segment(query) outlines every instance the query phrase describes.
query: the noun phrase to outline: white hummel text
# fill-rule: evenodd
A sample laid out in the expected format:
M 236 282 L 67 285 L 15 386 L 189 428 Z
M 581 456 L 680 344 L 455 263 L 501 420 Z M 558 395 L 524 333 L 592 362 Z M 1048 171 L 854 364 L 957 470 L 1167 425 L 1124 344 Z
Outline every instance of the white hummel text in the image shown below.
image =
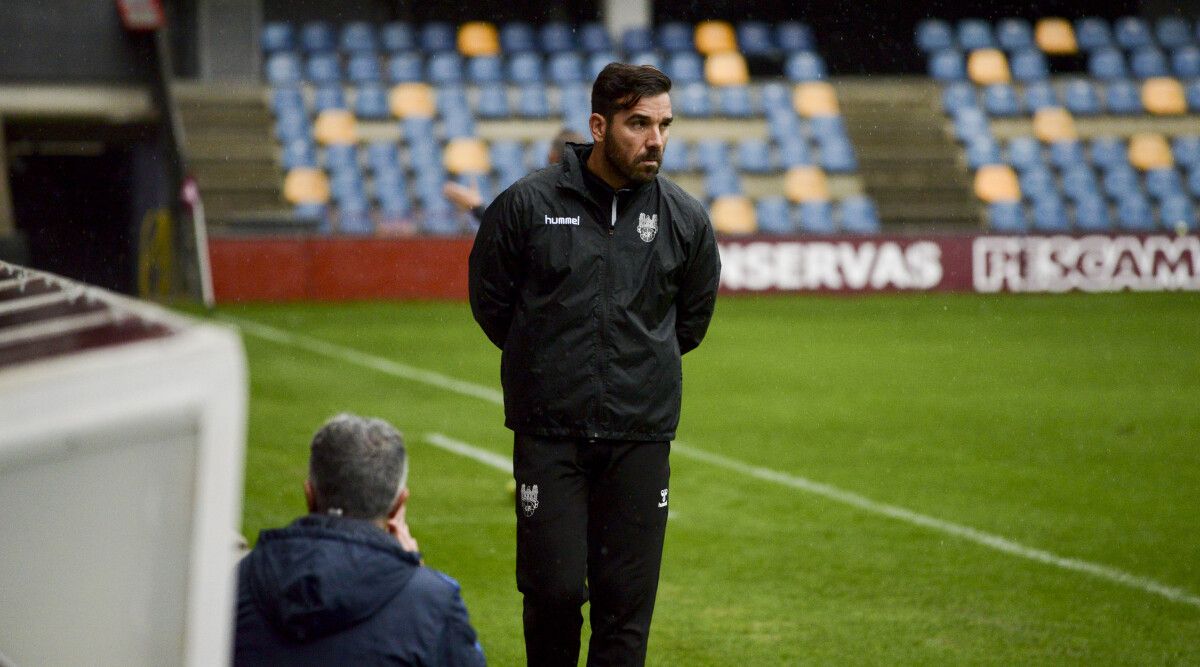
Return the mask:
M 552 217 L 546 214 L 545 219 L 545 224 L 550 225 L 572 225 L 576 226 L 580 225 L 581 220 L 581 216 L 571 217 Z

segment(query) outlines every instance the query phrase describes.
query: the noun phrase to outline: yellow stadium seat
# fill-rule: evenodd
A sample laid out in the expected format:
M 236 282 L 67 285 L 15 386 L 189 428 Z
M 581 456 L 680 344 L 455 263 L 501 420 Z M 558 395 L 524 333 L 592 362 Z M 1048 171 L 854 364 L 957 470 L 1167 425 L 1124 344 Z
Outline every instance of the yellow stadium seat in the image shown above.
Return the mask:
M 991 48 L 973 50 L 969 55 L 967 64 L 968 74 L 971 80 L 978 85 L 1006 84 L 1011 82 L 1011 76 L 1007 58 L 1002 50 Z
M 1128 155 L 1130 163 L 1135 167 L 1141 170 L 1147 170 L 1169 168 L 1173 166 L 1173 157 L 1169 143 L 1164 135 L 1157 133 L 1136 133 L 1129 138 Z
M 1142 87 L 1141 96 L 1143 105 L 1151 114 L 1162 115 L 1179 115 L 1187 112 L 1187 104 L 1183 86 L 1178 80 L 1168 77 L 1155 77 L 1144 80 Z
M 1045 107 L 1035 112 L 1033 120 L 1034 135 L 1043 142 L 1050 143 L 1060 141 L 1077 139 L 1078 135 L 1073 117 L 1064 107 Z
M 784 182 L 784 191 L 787 198 L 793 202 L 828 201 L 830 198 L 830 194 L 827 176 L 821 168 L 813 166 L 798 166 L 790 169 L 785 173 Z
M 291 170 L 286 174 L 284 182 L 284 196 L 287 201 L 294 204 L 326 204 L 330 198 L 330 187 L 328 178 L 325 172 L 319 168 L 299 167 Z
M 1017 175 L 1009 165 L 986 165 L 979 168 L 976 172 L 974 180 L 974 192 L 982 200 L 988 203 L 1007 202 L 1018 202 L 1022 199 Z
M 755 208 L 747 197 L 739 195 L 728 195 L 715 198 L 713 202 L 710 211 L 714 228 L 718 233 L 731 234 L 751 234 L 757 231 L 757 224 Z
M 357 126 L 355 117 L 350 111 L 343 109 L 328 109 L 323 111 L 318 115 L 314 124 L 313 133 L 317 141 L 324 145 L 337 144 L 352 144 L 357 142 Z
M 493 23 L 482 21 L 466 22 L 459 27 L 457 35 L 457 46 L 459 51 L 463 56 L 470 57 L 496 55 L 500 53 L 500 44 L 497 29 Z
M 484 174 L 490 171 L 491 165 L 488 151 L 486 146 L 482 140 L 475 138 L 456 138 L 448 142 L 443 154 L 443 163 L 449 172 L 455 174 Z
M 840 111 L 834 88 L 830 83 L 822 81 L 803 82 L 796 85 L 793 92 L 793 106 L 797 113 L 806 118 L 834 116 L 840 115 Z
M 411 82 L 397 84 L 389 91 L 389 107 L 394 116 L 399 118 L 418 117 L 432 118 L 435 114 L 436 104 L 432 88 L 426 83 Z
M 734 52 L 738 50 L 736 36 L 733 28 L 727 21 L 709 20 L 697 24 L 694 35 L 696 50 L 702 54 L 709 55 L 719 53 Z
M 743 56 L 736 52 L 723 52 L 707 56 L 705 64 L 705 77 L 709 84 L 716 86 L 745 85 L 749 82 L 749 74 L 747 65 Z
M 1074 31 L 1070 22 L 1062 18 L 1043 18 L 1038 21 L 1035 28 L 1035 40 L 1038 46 L 1043 52 L 1053 55 L 1070 55 L 1078 52 L 1078 47 Z

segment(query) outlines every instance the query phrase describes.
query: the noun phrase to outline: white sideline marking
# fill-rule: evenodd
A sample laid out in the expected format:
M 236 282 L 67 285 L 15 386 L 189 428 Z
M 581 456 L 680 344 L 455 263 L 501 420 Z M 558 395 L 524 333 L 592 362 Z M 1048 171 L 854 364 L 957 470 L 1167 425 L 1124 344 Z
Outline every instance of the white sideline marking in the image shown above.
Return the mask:
M 686 457 L 740 473 L 750 477 L 802 491 L 873 513 L 957 537 L 1004 553 L 1102 579 L 1161 596 L 1174 601 L 1200 608 L 1200 597 L 1185 590 L 1101 564 L 1060 556 L 1051 552 L 1026 546 L 1003 537 L 884 503 L 832 486 L 767 468 L 752 465 L 675 442 L 672 449 Z M 503 404 L 502 392 L 430 371 L 415 368 L 386 359 L 244 319 L 221 315 L 226 320 L 261 338 L 306 349 L 315 353 L 403 378 L 425 383 L 457 393 L 478 398 L 499 405 Z M 503 466 L 502 470 L 511 473 L 511 463 L 503 457 L 439 434 L 428 434 L 425 439 L 432 444 L 474 459 L 493 467 Z

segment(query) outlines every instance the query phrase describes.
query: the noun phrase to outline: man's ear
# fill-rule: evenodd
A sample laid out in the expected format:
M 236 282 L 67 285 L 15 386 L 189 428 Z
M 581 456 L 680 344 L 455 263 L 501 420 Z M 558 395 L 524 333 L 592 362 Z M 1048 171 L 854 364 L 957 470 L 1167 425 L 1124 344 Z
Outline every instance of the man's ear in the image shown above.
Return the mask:
M 315 491 L 310 480 L 306 479 L 304 483 L 304 492 L 308 511 L 311 513 L 317 512 L 316 495 Z
M 607 127 L 606 119 L 601 115 L 597 113 L 592 113 L 589 118 L 589 127 L 593 138 L 593 142 L 598 143 L 603 142 L 605 138 Z
M 398 514 L 408 500 L 410 493 L 408 488 L 406 486 L 399 494 L 389 510 L 387 517 L 391 519 Z

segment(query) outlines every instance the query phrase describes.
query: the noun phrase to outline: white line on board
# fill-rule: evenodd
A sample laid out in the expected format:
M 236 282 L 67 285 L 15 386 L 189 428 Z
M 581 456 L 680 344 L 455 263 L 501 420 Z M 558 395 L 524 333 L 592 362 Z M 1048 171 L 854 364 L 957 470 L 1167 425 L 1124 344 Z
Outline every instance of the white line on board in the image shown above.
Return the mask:
M 1095 577 L 1158 595 L 1174 601 L 1200 608 L 1200 597 L 1185 590 L 1101 564 L 1060 556 L 1051 552 L 1026 546 L 1003 537 L 884 503 L 828 485 L 767 468 L 752 465 L 676 442 L 672 450 L 686 457 L 764 481 L 802 491 L 873 513 L 957 537 L 1004 553 Z M 261 338 L 302 348 L 321 355 L 372 369 L 401 378 L 425 383 L 456 393 L 503 405 L 502 393 L 490 388 L 414 367 L 245 319 L 221 315 L 224 319 Z M 432 444 L 477 460 L 492 467 L 504 464 L 503 470 L 511 473 L 511 463 L 505 458 L 439 434 L 429 434 L 425 439 Z

